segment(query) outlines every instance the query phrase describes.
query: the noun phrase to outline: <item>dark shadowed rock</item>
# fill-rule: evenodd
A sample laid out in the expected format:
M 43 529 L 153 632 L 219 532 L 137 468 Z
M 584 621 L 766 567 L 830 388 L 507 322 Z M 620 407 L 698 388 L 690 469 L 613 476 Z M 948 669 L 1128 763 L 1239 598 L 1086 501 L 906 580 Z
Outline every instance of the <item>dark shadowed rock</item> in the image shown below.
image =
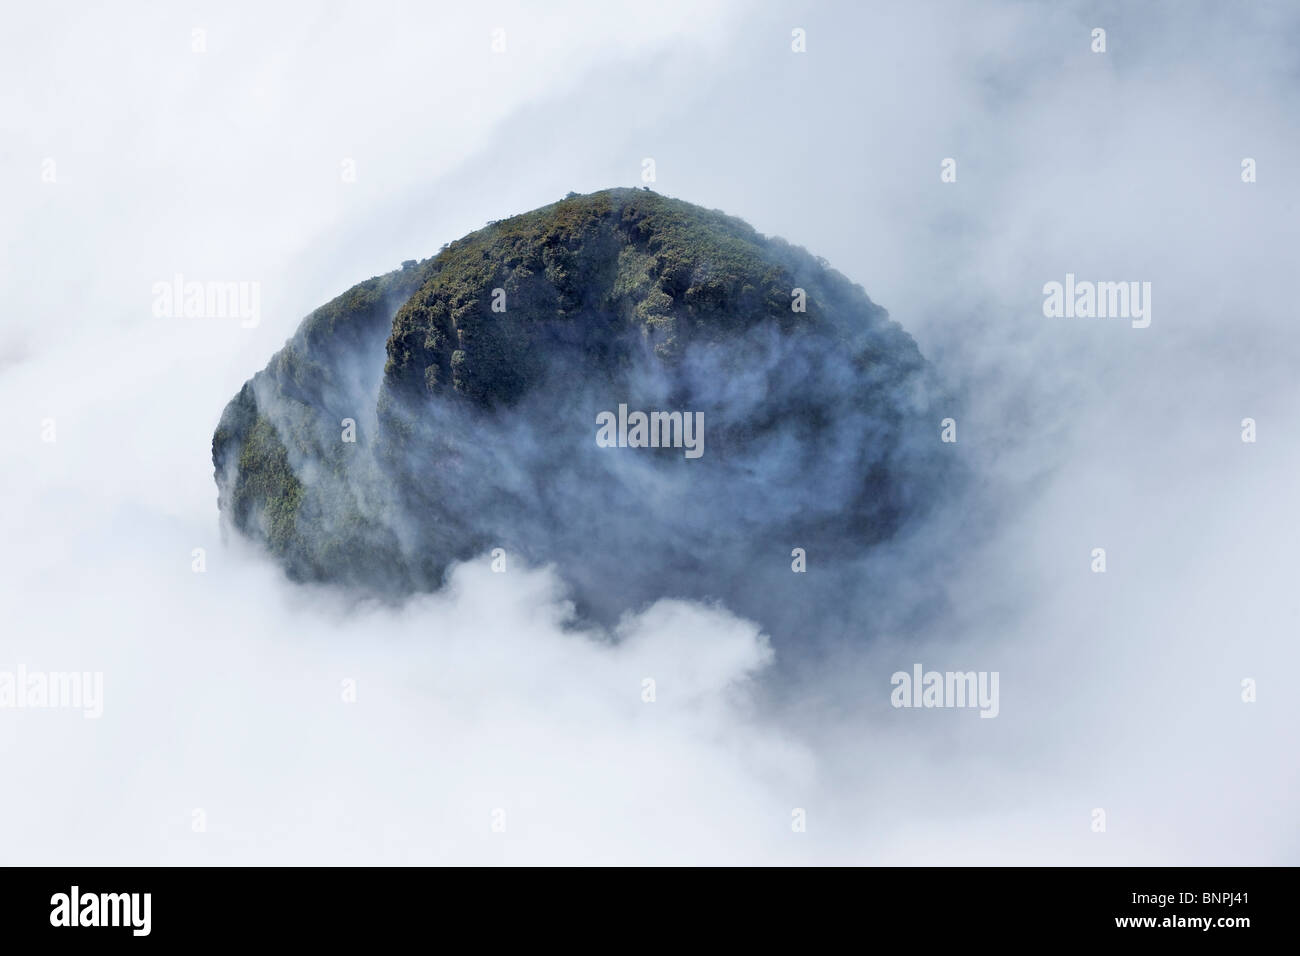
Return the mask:
M 307 317 L 296 334 L 227 406 L 212 442 L 220 509 L 231 526 L 265 544 L 295 579 L 329 581 L 392 597 L 438 587 L 449 564 L 503 548 L 506 562 L 555 563 L 582 611 L 603 620 L 662 596 L 716 598 L 775 627 L 794 626 L 788 591 L 810 577 L 791 572 L 792 549 L 804 548 L 812 569 L 844 566 L 892 535 L 925 504 L 938 469 L 938 424 L 927 367 L 912 339 L 854 284 L 802 249 L 760 234 L 738 219 L 642 190 L 610 190 L 569 199 L 489 226 L 447 246 L 435 257 L 363 282 Z M 599 447 L 598 414 L 626 409 L 704 415 L 703 454 L 690 458 L 682 447 Z

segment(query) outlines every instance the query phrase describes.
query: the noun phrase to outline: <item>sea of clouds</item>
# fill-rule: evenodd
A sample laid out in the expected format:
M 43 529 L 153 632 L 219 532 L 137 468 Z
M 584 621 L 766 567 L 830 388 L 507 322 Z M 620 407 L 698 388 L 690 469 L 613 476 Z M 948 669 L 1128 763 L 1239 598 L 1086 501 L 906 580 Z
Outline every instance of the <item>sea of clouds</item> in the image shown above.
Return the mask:
M 566 17 L 511 6 L 447 11 L 383 4 L 325 12 L 235 7 L 28 8 L 1 42 L 1 234 L 0 406 L 4 409 L 0 670 L 103 672 L 103 712 L 0 708 L 0 861 L 12 863 L 1295 863 L 1298 772 L 1296 529 L 1300 525 L 1294 267 L 1297 233 L 1295 15 L 1279 6 L 768 5 L 575 5 Z M 975 472 L 965 507 L 942 508 L 871 567 L 870 608 L 850 593 L 827 614 L 838 634 L 805 654 L 724 606 L 663 600 L 604 628 L 577 621 L 556 568 L 516 566 L 494 575 L 487 554 L 455 569 L 445 590 L 390 607 L 287 581 L 272 561 L 219 531 L 209 440 L 223 405 L 314 307 L 366 276 L 387 271 L 493 219 L 607 185 L 637 185 L 643 157 L 655 157 L 659 191 L 732 213 L 824 256 L 900 320 L 954 388 L 960 450 Z M 1000 715 L 890 707 L 890 674 L 913 666 L 1000 672 Z M 261 282 L 261 323 L 152 316 L 150 286 L 175 275 Z M 1065 276 L 1152 282 L 1152 323 L 1043 317 L 1042 285 Z M 1241 158 L 1258 159 L 1258 183 L 1240 182 Z M 942 158 L 958 159 L 957 183 L 939 182 Z M 791 28 L 807 29 L 808 53 L 790 52 Z M 1107 573 L 1090 572 L 1093 548 L 1107 549 Z M 1108 31 L 1106 54 L 1088 48 L 1096 26 Z M 1240 441 L 1244 417 L 1258 421 L 1258 442 Z M 342 159 L 355 159 L 357 182 L 339 182 Z M 489 50 L 496 26 L 506 29 L 507 54 Z M 192 52 L 192 28 L 206 28 L 206 53 Z M 57 182 L 40 181 L 44 159 L 56 160 Z

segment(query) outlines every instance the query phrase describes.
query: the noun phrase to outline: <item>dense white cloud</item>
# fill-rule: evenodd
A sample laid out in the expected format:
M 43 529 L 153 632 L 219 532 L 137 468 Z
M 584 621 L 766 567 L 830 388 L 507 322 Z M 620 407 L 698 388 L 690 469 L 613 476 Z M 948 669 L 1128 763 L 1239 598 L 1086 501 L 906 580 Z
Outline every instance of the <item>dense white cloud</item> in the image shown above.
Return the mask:
M 1053 8 L 1012 5 L 574 5 L 566 12 L 366 4 L 320 13 L 252 6 L 14 9 L 0 55 L 3 323 L 0 327 L 0 405 L 5 411 L 1 667 L 105 672 L 104 714 L 0 710 L 0 744 L 10 770 L 0 803 L 6 862 L 946 862 L 1295 863 L 1296 598 L 1297 344 L 1293 322 L 1297 136 L 1292 15 L 1274 7 Z M 461 567 L 448 591 L 395 608 L 353 607 L 325 590 L 291 586 L 261 557 L 218 535 L 208 442 L 222 406 L 312 308 L 343 289 L 494 219 L 579 191 L 636 183 L 644 156 L 656 158 L 660 191 L 736 214 L 829 258 L 910 329 L 959 391 L 960 445 L 982 478 L 966 515 L 946 515 L 897 557 L 893 639 L 841 644 L 803 661 L 724 609 L 662 602 L 608 635 L 574 627 L 548 569 Z M 889 708 L 889 674 L 919 661 L 928 667 L 1001 671 L 1000 716 Z M 1153 325 L 1043 318 L 1041 286 L 1066 274 L 1154 283 Z M 262 282 L 262 324 L 153 318 L 150 285 L 175 274 Z M 808 29 L 808 53 L 789 52 L 791 27 Z M 1087 50 L 1095 25 L 1108 28 L 1108 53 Z M 958 159 L 958 182 L 940 184 L 939 162 Z M 1109 553 L 1105 576 L 1087 570 L 1095 546 Z M 1260 423 L 1256 445 L 1238 439 L 1245 416 Z M 1239 162 L 1258 160 L 1259 182 L 1242 184 Z M 792 809 L 808 810 L 808 833 L 791 833 Z M 507 54 L 489 51 L 495 26 L 507 29 Z M 1259 681 L 1258 703 L 1240 702 L 1245 677 Z M 1107 809 L 1107 833 L 1089 832 L 1094 807 Z M 194 26 L 207 28 L 207 53 L 190 51 Z M 207 573 L 190 573 L 194 547 L 207 549 Z M 946 578 L 912 577 L 942 556 Z M 356 159 L 357 182 L 339 182 L 342 159 Z M 357 703 L 341 702 L 342 680 L 357 680 Z M 43 159 L 56 160 L 57 183 L 41 183 Z M 56 420 L 57 441 L 40 442 L 44 418 Z M 491 832 L 493 809 L 506 810 L 506 833 Z

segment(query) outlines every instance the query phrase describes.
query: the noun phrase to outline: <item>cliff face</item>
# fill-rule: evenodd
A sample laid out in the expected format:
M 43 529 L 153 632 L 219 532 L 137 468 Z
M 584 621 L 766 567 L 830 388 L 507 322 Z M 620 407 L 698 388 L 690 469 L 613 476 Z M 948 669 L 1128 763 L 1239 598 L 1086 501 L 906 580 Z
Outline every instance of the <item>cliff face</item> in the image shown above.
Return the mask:
M 212 442 L 220 508 L 231 526 L 264 543 L 296 579 L 332 581 L 391 595 L 436 588 L 447 565 L 501 547 L 507 557 L 555 563 L 582 609 L 606 616 L 659 596 L 716 597 L 744 605 L 757 579 L 777 569 L 788 579 L 793 548 L 843 559 L 891 536 L 916 507 L 918 490 L 932 472 L 939 420 L 929 412 L 928 370 L 914 343 L 862 290 L 803 250 L 761 235 L 740 220 L 642 190 L 610 190 L 565 200 L 491 225 L 447 246 L 435 257 L 363 282 L 307 317 L 296 334 L 227 406 Z M 680 412 L 704 423 L 702 454 L 687 457 L 681 447 L 636 447 L 635 412 Z M 612 448 L 597 440 L 597 417 L 620 407 L 633 418 L 631 441 Z

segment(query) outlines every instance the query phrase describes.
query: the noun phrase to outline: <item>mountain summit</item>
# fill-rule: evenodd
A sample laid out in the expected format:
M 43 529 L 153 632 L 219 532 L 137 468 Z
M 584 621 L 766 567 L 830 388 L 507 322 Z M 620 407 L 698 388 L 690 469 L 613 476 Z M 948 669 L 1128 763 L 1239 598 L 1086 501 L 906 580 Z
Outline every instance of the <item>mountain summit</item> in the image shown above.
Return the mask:
M 929 370 L 912 339 L 854 284 L 803 249 L 761 234 L 739 219 L 645 190 L 614 189 L 578 196 L 494 223 L 446 246 L 433 257 L 361 283 L 309 315 L 293 337 L 227 406 L 212 441 L 220 510 L 228 525 L 264 544 L 294 579 L 332 582 L 391 597 L 438 588 L 450 563 L 482 556 L 508 569 L 512 560 L 554 564 L 581 612 L 606 620 L 660 597 L 715 598 L 764 621 L 777 619 L 802 562 L 849 562 L 893 535 L 923 503 L 936 468 L 939 417 L 931 413 Z

